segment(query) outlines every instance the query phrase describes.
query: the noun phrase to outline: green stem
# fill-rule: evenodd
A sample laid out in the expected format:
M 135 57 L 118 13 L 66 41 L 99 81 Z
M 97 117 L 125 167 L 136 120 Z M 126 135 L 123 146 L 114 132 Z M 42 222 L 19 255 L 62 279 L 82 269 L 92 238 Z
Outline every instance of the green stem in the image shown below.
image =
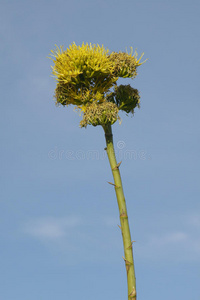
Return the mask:
M 127 275 L 128 291 L 128 300 L 136 300 L 136 281 L 134 268 L 134 264 L 131 237 L 129 225 L 126 204 L 122 184 L 121 178 L 119 170 L 119 164 L 117 164 L 113 143 L 113 138 L 111 124 L 107 124 L 103 126 L 105 134 L 106 144 L 106 149 L 111 168 L 114 180 L 114 185 L 118 204 L 120 217 L 121 229 L 123 239 L 124 253 L 124 257 Z

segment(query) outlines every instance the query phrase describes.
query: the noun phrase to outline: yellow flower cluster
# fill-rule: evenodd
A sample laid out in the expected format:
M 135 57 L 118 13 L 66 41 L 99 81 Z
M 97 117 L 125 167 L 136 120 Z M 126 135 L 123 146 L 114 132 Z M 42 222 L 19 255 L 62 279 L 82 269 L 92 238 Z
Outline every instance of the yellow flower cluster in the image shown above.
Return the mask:
M 112 76 L 113 70 L 113 63 L 109 59 L 107 54 L 110 50 L 106 50 L 103 46 L 87 44 L 82 43 L 82 46 L 77 46 L 74 42 L 65 52 L 62 47 L 51 51 L 53 56 L 54 66 L 52 66 L 52 72 L 58 82 L 55 94 L 57 102 L 65 105 L 72 104 L 80 106 L 80 105 L 95 101 L 100 102 L 104 101 L 104 95 L 113 85 L 117 79 Z
M 89 84 L 91 78 L 101 76 L 103 75 L 106 76 L 110 74 L 112 67 L 112 63 L 108 58 L 107 54 L 110 50 L 106 50 L 103 46 L 87 44 L 82 43 L 82 46 L 78 46 L 74 43 L 64 52 L 62 46 L 59 50 L 59 46 L 55 51 L 51 50 L 52 54 L 55 58 L 53 60 L 56 65 L 52 67 L 53 73 L 57 78 L 58 81 L 62 81 L 64 83 L 68 83 L 72 81 L 75 83 L 79 83 L 82 78 L 77 75 L 84 74 L 84 84 L 87 80 Z
M 61 47 L 51 51 L 51 58 L 54 62 L 54 66 L 52 66 L 52 72 L 57 81 L 57 85 L 55 91 L 55 98 L 57 104 L 67 105 L 72 104 L 79 108 L 83 113 L 84 124 L 99 124 L 106 120 L 112 123 L 113 121 L 118 119 L 118 110 L 124 110 L 127 112 L 132 112 L 135 107 L 139 102 L 139 94 L 129 88 L 120 88 L 118 91 L 116 83 L 119 77 L 126 78 L 134 78 L 137 74 L 137 67 L 143 63 L 140 63 L 142 55 L 138 60 L 136 51 L 133 55 L 131 48 L 131 53 L 119 52 L 120 53 L 113 52 L 109 54 L 109 50 L 104 48 L 104 46 L 83 43 L 80 47 L 73 43 L 65 50 Z M 93 118 L 95 121 L 95 113 L 98 113 L 97 122 L 92 122 L 91 114 L 94 114 Z M 109 109 L 114 111 L 109 117 L 105 118 L 105 112 L 108 114 Z M 98 116 L 100 112 L 104 115 L 103 119 Z M 110 90 L 114 85 L 115 86 L 114 93 Z M 112 102 L 112 105 L 107 105 L 108 102 Z M 86 116 L 89 118 L 87 123 Z M 99 108 L 95 105 L 101 105 Z M 86 112 L 90 110 L 89 114 Z M 94 105 L 90 108 L 93 103 Z

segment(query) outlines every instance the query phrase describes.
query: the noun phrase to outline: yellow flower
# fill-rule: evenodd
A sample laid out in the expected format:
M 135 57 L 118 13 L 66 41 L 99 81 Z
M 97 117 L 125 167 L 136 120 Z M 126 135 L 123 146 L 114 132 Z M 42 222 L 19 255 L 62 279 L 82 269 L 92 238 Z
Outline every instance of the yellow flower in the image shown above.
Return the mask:
M 137 90 L 130 87 L 130 85 L 118 87 L 116 83 L 119 77 L 127 78 L 125 77 L 134 78 L 137 74 L 137 67 L 141 65 L 140 61 L 143 55 L 138 59 L 137 52 L 133 53 L 132 47 L 130 54 L 123 52 L 116 53 L 116 52 L 109 53 L 109 50 L 99 45 L 84 43 L 80 47 L 73 43 L 65 50 L 61 47 L 56 46 L 56 49 L 51 51 L 51 58 L 55 64 L 52 67 L 52 72 L 57 82 L 55 93 L 56 104 L 68 105 L 70 104 L 74 105 L 83 112 L 83 120 L 80 126 L 87 126 L 87 124 L 98 125 L 108 122 L 113 124 L 118 118 L 118 110 L 123 110 L 127 112 L 133 112 L 134 108 L 139 105 L 139 95 Z M 113 92 L 110 88 L 115 87 Z
M 77 46 L 74 42 L 65 52 L 62 47 L 57 47 L 55 51 L 51 51 L 53 58 L 54 66 L 52 66 L 52 72 L 57 81 L 57 86 L 55 95 L 57 102 L 64 105 L 71 104 L 79 105 L 83 103 L 95 101 L 100 101 L 104 98 L 104 94 L 113 86 L 117 79 L 113 75 L 113 64 L 107 55 L 109 51 L 102 46 L 97 45 L 85 44 L 83 42 L 82 46 Z
M 144 52 L 138 60 L 138 54 L 136 50 L 134 54 L 133 53 L 133 49 L 131 46 L 131 50 L 130 54 L 123 52 L 115 53 L 117 52 L 112 52 L 109 57 L 112 62 L 113 62 L 114 70 L 114 75 L 117 77 L 127 78 L 128 77 L 133 79 L 137 74 L 137 67 L 144 63 L 145 62 L 140 63 L 141 58 L 142 58 L 144 54 Z

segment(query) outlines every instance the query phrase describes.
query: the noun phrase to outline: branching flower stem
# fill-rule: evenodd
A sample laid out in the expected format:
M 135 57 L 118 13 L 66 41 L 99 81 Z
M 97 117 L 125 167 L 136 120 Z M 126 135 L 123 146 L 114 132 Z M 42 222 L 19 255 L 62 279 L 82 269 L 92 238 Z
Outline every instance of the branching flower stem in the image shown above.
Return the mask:
M 135 275 L 133 255 L 132 246 L 133 241 L 131 241 L 131 237 L 129 225 L 126 204 L 122 184 L 119 168 L 120 164 L 117 164 L 113 143 L 113 137 L 111 124 L 107 123 L 109 124 L 103 125 L 103 128 L 105 133 L 106 145 L 106 149 L 109 161 L 113 176 L 115 189 L 118 205 L 120 218 L 121 230 L 123 239 L 124 253 L 124 258 L 126 269 L 127 274 L 128 294 L 128 300 L 136 300 L 136 280 Z
M 131 237 L 128 220 L 126 205 L 119 168 L 120 163 L 117 164 L 113 144 L 112 125 L 118 120 L 120 120 L 119 111 L 134 114 L 135 107 L 139 107 L 140 101 L 139 91 L 129 85 L 117 85 L 118 78 L 135 78 L 137 74 L 137 68 L 145 62 L 140 62 L 143 55 L 139 58 L 137 52 L 133 53 L 132 47 L 130 53 L 126 52 L 111 52 L 103 46 L 88 44 L 83 42 L 81 46 L 77 46 L 74 42 L 65 50 L 61 47 L 51 51 L 51 58 L 54 63 L 52 70 L 53 75 L 57 81 L 57 85 L 55 91 L 55 96 L 56 104 L 60 104 L 64 106 L 73 105 L 82 113 L 83 118 L 80 123 L 80 127 L 87 127 L 87 125 L 98 126 L 102 126 L 105 132 L 106 144 L 106 148 L 114 180 L 112 184 L 115 188 L 116 195 L 118 203 L 120 219 L 120 228 L 122 233 L 124 249 L 124 259 L 127 273 L 128 291 L 128 300 L 136 300 L 136 285 Z

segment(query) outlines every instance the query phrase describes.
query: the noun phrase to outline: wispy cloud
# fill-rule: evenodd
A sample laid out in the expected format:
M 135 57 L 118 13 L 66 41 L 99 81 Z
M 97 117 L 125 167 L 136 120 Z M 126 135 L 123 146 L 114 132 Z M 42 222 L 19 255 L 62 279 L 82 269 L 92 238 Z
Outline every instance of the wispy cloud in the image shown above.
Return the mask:
M 119 220 L 113 216 L 108 215 L 98 219 L 81 218 L 77 216 L 70 216 L 62 218 L 49 217 L 45 217 L 33 219 L 23 225 L 23 232 L 30 237 L 40 241 L 48 249 L 55 252 L 57 256 L 62 257 L 67 264 L 76 263 L 83 260 L 90 261 L 100 260 L 115 261 L 123 254 L 121 235 L 117 227 Z M 174 225 L 166 231 L 166 222 L 163 222 L 159 228 L 159 230 L 155 228 L 156 231 L 149 230 L 145 232 L 141 232 L 140 239 L 136 239 L 136 243 L 134 243 L 134 253 L 138 259 L 146 262 L 153 263 L 157 262 L 162 263 L 172 263 L 200 262 L 200 246 L 199 223 L 199 216 L 196 214 L 189 214 L 185 216 L 178 217 L 178 222 L 169 221 Z
M 177 231 L 166 233 L 162 235 L 149 234 L 145 240 L 140 243 L 136 243 L 135 248 L 138 256 L 144 259 L 148 259 L 150 261 L 164 261 L 162 262 L 170 261 L 179 262 L 196 261 L 200 261 L 200 236 L 187 232 Z
M 72 216 L 70 217 L 61 218 L 49 217 L 45 217 L 33 219 L 23 224 L 22 231 L 25 236 L 40 242 L 40 246 L 45 247 L 47 252 L 54 253 L 57 258 L 68 265 L 73 265 L 83 261 L 88 261 L 92 262 L 97 261 L 104 261 L 108 262 L 115 261 L 119 255 L 115 252 L 121 250 L 121 236 L 117 227 L 117 218 L 116 220 L 111 217 L 101 218 L 97 220 L 94 217 L 91 221 L 87 217 L 83 218 L 76 216 Z M 116 229 L 113 234 L 113 225 L 115 225 Z
M 65 218 L 61 218 L 45 217 L 33 220 L 31 220 L 25 225 L 24 232 L 36 238 L 45 239 L 56 239 L 64 237 L 68 234 L 71 228 L 78 226 L 81 222 L 80 218 L 76 217 L 70 217 L 72 216 Z
M 198 211 L 193 211 L 177 214 L 156 216 L 155 221 L 152 219 L 147 221 L 153 226 L 141 228 L 140 235 L 138 235 L 134 244 L 134 251 L 137 257 L 142 260 L 148 262 L 154 262 L 173 263 L 200 262 L 200 215 Z
M 158 247 L 174 244 L 178 244 L 182 242 L 184 242 L 188 240 L 188 235 L 186 233 L 182 232 L 170 232 L 172 233 L 168 233 L 163 236 L 152 236 L 151 239 L 150 243 L 153 244 Z

